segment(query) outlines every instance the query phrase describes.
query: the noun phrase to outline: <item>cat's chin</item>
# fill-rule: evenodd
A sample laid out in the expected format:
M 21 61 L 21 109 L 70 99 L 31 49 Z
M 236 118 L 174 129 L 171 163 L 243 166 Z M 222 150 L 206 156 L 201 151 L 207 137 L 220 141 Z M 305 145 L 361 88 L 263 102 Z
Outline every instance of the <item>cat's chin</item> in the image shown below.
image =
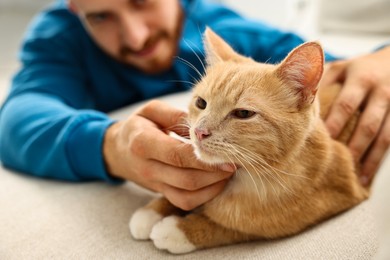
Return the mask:
M 202 150 L 202 152 L 199 148 L 195 148 L 194 151 L 197 158 L 201 161 L 205 163 L 212 164 L 220 164 L 227 163 L 228 160 L 219 156 L 216 154 L 206 151 Z

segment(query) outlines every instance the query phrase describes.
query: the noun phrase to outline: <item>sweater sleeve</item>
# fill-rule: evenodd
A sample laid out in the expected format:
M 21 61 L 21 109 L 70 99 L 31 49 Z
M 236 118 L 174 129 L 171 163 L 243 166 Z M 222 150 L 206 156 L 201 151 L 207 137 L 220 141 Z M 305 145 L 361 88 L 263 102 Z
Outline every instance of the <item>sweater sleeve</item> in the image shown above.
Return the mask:
M 30 38 L 26 40 L 20 55 L 22 66 L 20 70 L 14 77 L 10 93 L 0 111 L 0 158 L 4 166 L 19 171 L 36 176 L 73 181 L 102 180 L 113 182 L 119 181 L 109 176 L 106 170 L 102 152 L 103 137 L 107 127 L 114 122 L 106 115 L 93 109 L 94 101 L 89 90 L 88 81 L 81 59 L 77 58 L 80 51 L 74 47 L 74 43 L 63 37 L 49 38 L 41 37 Z
M 73 181 L 99 180 L 114 181 L 106 172 L 102 153 L 102 144 L 105 130 L 113 122 L 105 115 L 93 110 L 75 110 L 66 105 L 55 96 L 42 93 L 24 93 L 10 98 L 2 109 L 0 120 L 0 157 L 5 167 L 37 176 Z

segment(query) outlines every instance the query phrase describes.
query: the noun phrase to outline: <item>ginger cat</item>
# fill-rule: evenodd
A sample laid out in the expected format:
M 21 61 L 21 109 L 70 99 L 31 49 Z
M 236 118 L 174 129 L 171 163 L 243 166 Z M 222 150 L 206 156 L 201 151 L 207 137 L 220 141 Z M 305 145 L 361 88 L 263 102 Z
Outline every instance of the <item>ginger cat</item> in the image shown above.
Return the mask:
M 193 90 L 193 99 L 189 106 L 190 137 L 198 159 L 211 164 L 230 162 L 238 165 L 238 170 L 223 192 L 211 201 L 191 212 L 185 212 L 176 208 L 164 198 L 155 199 L 146 206 L 136 211 L 130 222 L 131 233 L 135 239 L 152 239 L 156 247 L 174 253 L 187 253 L 194 250 L 259 239 L 272 239 L 293 235 L 317 223 L 354 206 L 367 198 L 369 193 L 359 182 L 352 157 L 348 149 L 342 142 L 333 140 L 328 133 L 320 116 L 319 100 L 315 97 L 323 71 L 324 55 L 321 46 L 314 42 L 305 43 L 295 49 L 278 65 L 262 64 L 240 55 L 211 30 L 207 29 L 205 33 L 208 66 L 206 74 Z M 337 86 L 322 92 L 323 109 L 322 115 L 326 114 L 329 107 L 329 103 L 338 92 Z M 343 137 L 345 143 L 351 133 L 350 129 Z

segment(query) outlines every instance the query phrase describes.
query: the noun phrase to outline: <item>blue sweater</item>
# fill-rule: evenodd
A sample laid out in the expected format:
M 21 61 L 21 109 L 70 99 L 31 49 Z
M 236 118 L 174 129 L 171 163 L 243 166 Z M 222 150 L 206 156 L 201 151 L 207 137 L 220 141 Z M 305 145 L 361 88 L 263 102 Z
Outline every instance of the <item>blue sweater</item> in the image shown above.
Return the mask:
M 105 113 L 135 102 L 189 89 L 191 81 L 198 78 L 196 72 L 177 59 L 169 71 L 154 76 L 146 75 L 136 69 L 119 63 L 109 57 L 99 49 L 87 34 L 78 18 L 67 10 L 63 0 L 37 15 L 27 31 L 20 54 L 21 67 L 13 79 L 10 93 L 0 111 L 0 158 L 4 166 L 18 171 L 37 176 L 74 181 L 100 180 L 115 181 L 106 171 L 102 154 L 102 143 L 105 131 L 113 121 Z M 249 20 L 220 5 L 210 3 L 204 0 L 181 0 L 182 6 L 186 14 L 183 35 L 178 56 L 192 63 L 200 72 L 204 70 L 197 56 L 203 57 L 202 33 L 207 25 L 232 45 L 235 50 L 244 55 L 253 57 L 256 61 L 273 63 L 281 61 L 291 49 L 303 42 L 301 38 L 291 33 L 283 32 L 265 24 Z

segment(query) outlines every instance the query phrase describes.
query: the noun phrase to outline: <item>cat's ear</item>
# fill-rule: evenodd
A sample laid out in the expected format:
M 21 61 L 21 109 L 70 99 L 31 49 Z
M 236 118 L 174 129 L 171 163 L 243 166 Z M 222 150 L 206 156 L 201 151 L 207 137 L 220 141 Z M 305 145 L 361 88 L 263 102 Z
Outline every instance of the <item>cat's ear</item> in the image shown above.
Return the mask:
M 218 35 L 211 29 L 207 27 L 204 34 L 204 45 L 205 47 L 207 64 L 209 65 L 213 65 L 217 63 L 222 61 L 233 60 L 238 60 L 240 59 L 240 55 L 236 53 L 228 43 L 227 43 Z
M 322 76 L 324 67 L 324 53 L 320 44 L 316 42 L 308 42 L 299 46 L 292 51 L 279 66 L 277 69 L 278 76 L 289 85 L 293 87 L 297 94 L 300 94 L 300 103 L 298 104 L 301 108 L 313 102 L 318 88 L 318 84 Z

